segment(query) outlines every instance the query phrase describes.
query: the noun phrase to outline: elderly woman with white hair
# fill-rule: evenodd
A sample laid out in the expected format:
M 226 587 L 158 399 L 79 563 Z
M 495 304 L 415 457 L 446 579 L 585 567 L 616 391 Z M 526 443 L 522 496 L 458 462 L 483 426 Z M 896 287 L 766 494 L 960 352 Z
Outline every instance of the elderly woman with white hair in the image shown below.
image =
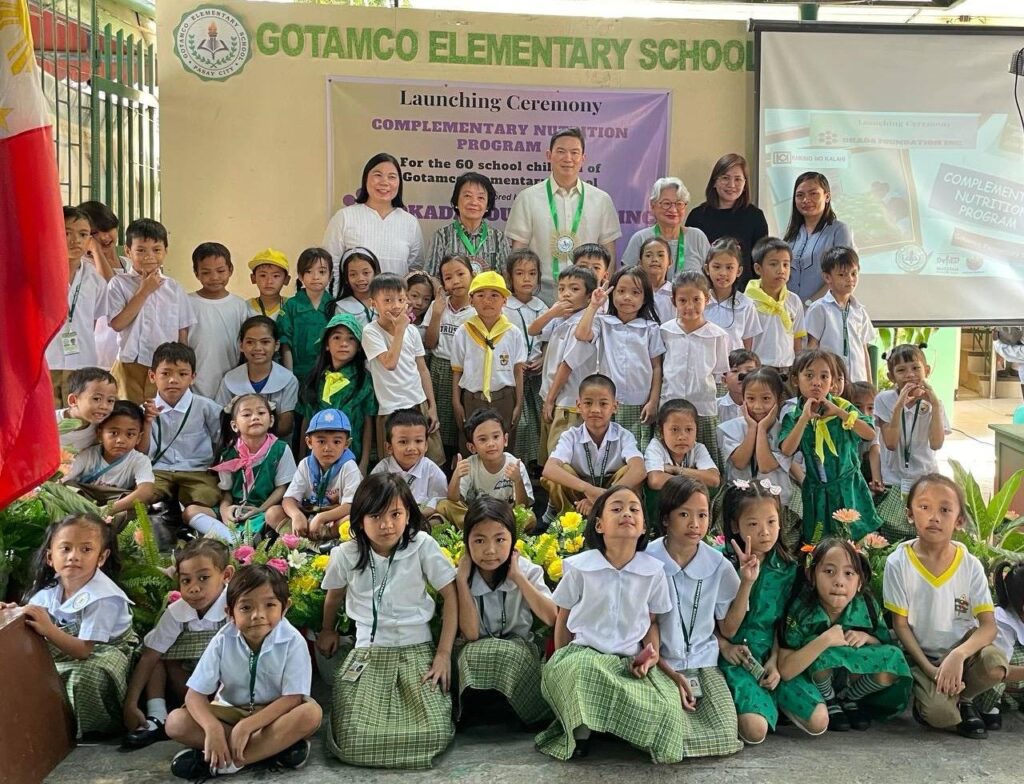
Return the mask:
M 621 265 L 626 266 L 636 264 L 640 261 L 640 248 L 650 237 L 659 236 L 668 242 L 671 251 L 669 268 L 665 276 L 671 281 L 676 274 L 685 270 L 701 271 L 710 246 L 708 238 L 701 229 L 684 226 L 690 194 L 681 179 L 674 177 L 661 177 L 653 183 L 650 196 L 650 207 L 655 219 L 655 225 L 636 232 L 630 239 L 622 256 Z

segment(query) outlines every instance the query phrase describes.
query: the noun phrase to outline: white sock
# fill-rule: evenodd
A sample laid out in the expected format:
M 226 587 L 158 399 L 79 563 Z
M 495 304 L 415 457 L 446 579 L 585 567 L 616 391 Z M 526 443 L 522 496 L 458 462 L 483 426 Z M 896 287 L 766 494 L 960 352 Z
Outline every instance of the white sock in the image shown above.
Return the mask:
M 995 706 L 997 707 L 994 707 L 988 711 L 986 711 L 984 715 L 998 715 L 1000 714 L 1000 710 L 999 706 Z
M 164 698 L 146 699 L 146 716 L 161 722 L 165 722 L 167 718 L 168 714 L 166 702 Z
M 228 544 L 235 544 L 236 540 L 236 534 L 232 530 L 212 516 L 200 513 L 194 516 L 189 522 L 189 526 L 205 536 L 218 539 Z
M 232 763 L 225 767 L 220 767 L 215 769 L 215 773 L 218 775 L 227 775 L 236 773 L 242 770 L 242 767 L 237 766 L 233 763 Z

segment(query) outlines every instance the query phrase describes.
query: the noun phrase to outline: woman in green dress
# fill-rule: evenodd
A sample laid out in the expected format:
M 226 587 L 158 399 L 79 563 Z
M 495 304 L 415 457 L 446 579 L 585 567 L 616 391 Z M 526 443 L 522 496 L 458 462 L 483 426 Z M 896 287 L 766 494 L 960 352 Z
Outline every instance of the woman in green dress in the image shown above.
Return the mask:
M 824 350 L 807 350 L 798 355 L 789 375 L 797 379 L 798 391 L 797 406 L 787 413 L 780 428 L 781 451 L 789 457 L 801 450 L 805 460 L 806 474 L 802 487 L 804 541 L 813 545 L 827 536 L 840 535 L 859 540 L 882 525 L 876 512 L 871 492 L 860 469 L 859 443 L 876 438 L 872 418 L 862 414 L 850 402 L 829 394 L 837 369 L 834 356 Z M 832 515 L 840 509 L 857 511 L 859 517 L 845 531 Z
M 885 719 L 900 714 L 906 707 L 912 687 L 912 679 L 905 657 L 892 639 L 869 588 L 871 572 L 867 561 L 846 539 L 826 538 L 816 546 L 810 558 L 806 583 L 789 605 L 780 632 L 779 671 L 784 681 L 802 680 L 813 684 L 828 712 L 828 726 L 831 731 L 866 730 L 872 718 Z

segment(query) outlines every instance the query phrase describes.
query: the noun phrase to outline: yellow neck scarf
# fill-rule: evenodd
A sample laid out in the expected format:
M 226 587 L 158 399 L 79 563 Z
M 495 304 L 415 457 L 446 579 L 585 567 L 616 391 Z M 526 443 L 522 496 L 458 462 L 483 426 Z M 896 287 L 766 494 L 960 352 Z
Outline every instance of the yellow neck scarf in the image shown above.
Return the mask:
M 491 401 L 491 377 L 493 362 L 493 350 L 498 339 L 507 331 L 515 327 L 505 315 L 501 315 L 489 331 L 478 316 L 473 316 L 465 324 L 471 338 L 484 349 L 483 387 L 482 393 L 486 401 Z
M 814 421 L 814 452 L 819 461 L 823 464 L 825 455 L 824 449 L 827 445 L 832 455 L 838 457 L 836 446 L 828 429 L 827 424 L 831 421 L 837 418 L 834 414 L 829 416 L 820 418 Z M 844 410 L 849 410 L 851 404 L 844 399 L 837 396 L 831 396 L 831 401 Z
M 744 293 L 755 303 L 757 310 L 761 313 L 778 317 L 787 333 L 793 333 L 793 323 L 792 318 L 784 306 L 790 291 L 784 287 L 781 292 L 778 301 L 763 291 L 759 280 L 750 280 Z
M 341 371 L 332 371 L 326 373 L 324 377 L 324 384 L 321 398 L 323 402 L 330 403 L 333 396 L 338 392 L 346 387 L 350 382 Z

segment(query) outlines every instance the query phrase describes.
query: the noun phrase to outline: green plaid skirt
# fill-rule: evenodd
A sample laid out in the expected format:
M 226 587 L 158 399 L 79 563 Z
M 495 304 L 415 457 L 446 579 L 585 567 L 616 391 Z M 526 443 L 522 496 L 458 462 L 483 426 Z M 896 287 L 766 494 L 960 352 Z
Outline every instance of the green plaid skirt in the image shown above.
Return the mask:
M 487 690 L 497 691 L 505 697 L 521 721 L 527 725 L 550 719 L 552 714 L 541 693 L 541 677 L 542 667 L 539 653 L 536 646 L 518 637 L 503 639 L 492 637 L 485 637 L 464 644 L 456 655 L 458 693 L 460 697 L 466 689 Z M 457 716 L 462 713 L 459 705 Z
M 699 416 L 697 422 L 697 441 L 703 444 L 707 449 L 719 472 L 724 476 L 723 463 L 719 450 L 717 435 L 718 420 L 717 415 L 713 416 Z
M 448 360 L 435 356 L 430 367 L 430 373 L 439 424 L 439 430 L 441 439 L 446 455 L 455 453 L 458 441 L 458 428 L 455 422 L 453 406 L 452 373 L 451 365 Z
M 163 656 L 164 659 L 196 663 L 205 651 L 207 647 L 217 633 L 217 629 L 208 631 L 183 631 Z
M 739 751 L 744 747 L 738 736 L 737 715 L 730 691 L 722 673 L 717 667 L 712 666 L 688 671 L 691 676 L 696 673 L 700 681 L 702 696 L 698 701 L 696 713 L 683 713 L 687 757 L 708 756 L 725 756 Z
M 1024 691 L 1024 681 L 1008 681 L 999 684 L 975 697 L 973 701 L 979 711 L 986 713 L 999 706 L 1002 702 L 1006 702 L 1010 708 L 1019 708 L 1022 703 L 1022 698 Z M 1011 666 L 1024 666 L 1024 647 L 1015 643 L 1009 662 Z
M 356 654 L 368 650 L 364 648 L 352 650 L 336 672 L 326 745 L 338 759 L 349 764 L 368 767 L 416 769 L 430 768 L 434 757 L 446 749 L 454 736 L 451 695 L 430 684 L 420 682 L 431 666 L 435 651 L 432 642 L 402 647 L 370 647 L 367 667 L 356 682 L 343 681 L 343 676 Z
M 887 486 L 883 493 L 875 497 L 876 512 L 882 521 L 879 531 L 890 543 L 894 544 L 916 537 L 915 528 L 908 518 L 907 512 L 906 497 L 899 486 Z
M 95 643 L 90 657 L 84 660 L 73 659 L 50 643 L 47 644 L 75 715 L 78 739 L 88 732 L 113 733 L 122 731 L 123 706 L 139 643 L 138 636 L 130 629 L 109 643 Z M 61 627 L 67 633 L 77 637 L 78 625 Z
M 539 392 L 542 378 L 540 374 L 524 374 L 524 396 L 521 414 L 516 433 L 516 457 L 527 465 L 538 462 L 538 446 L 540 442 L 541 424 L 541 404 Z
M 641 422 L 642 405 L 631 405 L 619 404 L 613 420 L 635 437 L 639 450 L 644 452 L 651 439 L 651 426 Z
M 574 730 L 584 725 L 595 732 L 615 735 L 648 754 L 655 763 L 677 763 L 686 756 L 690 741 L 686 736 L 684 716 L 678 688 L 662 671 L 654 667 L 642 680 L 631 676 L 629 658 L 601 653 L 585 646 L 570 644 L 557 651 L 544 667 L 542 678 L 542 693 L 557 718 L 548 728 L 535 737 L 539 751 L 561 760 L 569 760 L 575 748 Z

